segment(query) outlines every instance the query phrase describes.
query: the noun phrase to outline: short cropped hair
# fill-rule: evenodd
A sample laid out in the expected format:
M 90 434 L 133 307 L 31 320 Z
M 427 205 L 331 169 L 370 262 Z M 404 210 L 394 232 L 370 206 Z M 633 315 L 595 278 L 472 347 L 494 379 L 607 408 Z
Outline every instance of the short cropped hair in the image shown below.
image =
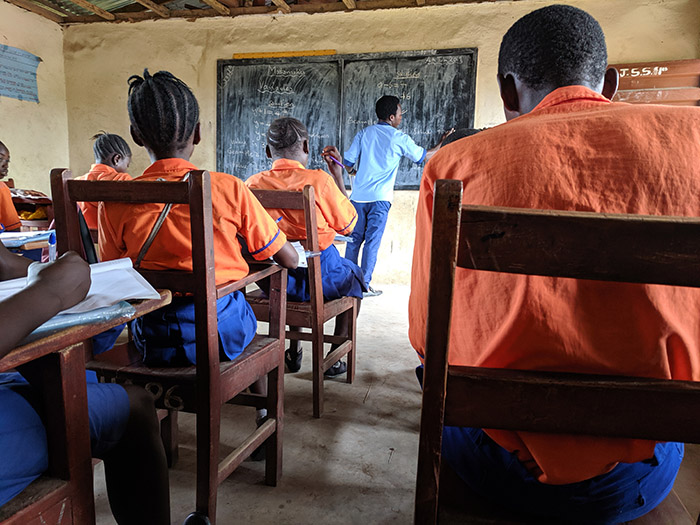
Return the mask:
M 519 19 L 507 32 L 503 38 L 499 53 L 498 73 L 502 75 L 513 74 L 532 89 L 554 88 L 585 83 L 595 85 L 603 79 L 607 65 L 607 52 L 604 34 L 599 24 L 591 15 L 580 9 L 565 5 L 552 5 L 534 11 Z
M 107 160 L 111 155 L 118 154 L 125 158 L 129 158 L 133 155 L 127 142 L 120 136 L 115 134 L 111 134 L 104 131 L 101 131 L 93 136 L 91 140 L 94 140 L 93 149 L 94 157 L 97 162 Z
M 389 95 L 385 95 L 377 100 L 375 109 L 378 119 L 382 120 L 386 120 L 397 113 L 400 102 L 399 98 L 394 96 Z
M 193 134 L 199 119 L 199 108 L 196 98 L 188 86 L 169 72 L 160 71 L 152 75 L 145 69 L 142 77 L 133 74 L 128 80 L 129 88 L 128 109 L 131 125 L 147 146 L 158 152 L 175 146 L 184 145 Z
M 278 152 L 287 150 L 299 144 L 304 140 L 309 138 L 308 132 L 304 124 L 296 118 L 288 117 L 283 117 L 274 120 L 270 125 L 266 135 L 267 143 L 272 149 Z

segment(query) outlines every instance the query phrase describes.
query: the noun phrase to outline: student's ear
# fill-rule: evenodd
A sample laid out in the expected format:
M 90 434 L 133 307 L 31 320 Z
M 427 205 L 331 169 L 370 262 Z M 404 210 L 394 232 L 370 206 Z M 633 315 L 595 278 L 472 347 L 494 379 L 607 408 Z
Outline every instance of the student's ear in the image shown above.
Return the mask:
M 272 159 L 272 156 L 271 151 L 269 145 L 266 145 L 265 149 L 266 155 L 266 156 L 268 159 Z
M 120 154 L 116 153 L 114 153 L 110 155 L 110 161 L 112 166 L 116 166 L 122 159 L 123 158 Z
M 130 134 L 133 140 L 138 146 L 142 147 L 145 145 L 144 144 L 140 136 L 136 130 L 130 124 Z
M 604 78 L 602 93 L 603 96 L 610 100 L 614 97 L 617 91 L 619 84 L 619 72 L 613 67 L 609 67 L 606 71 Z
M 201 140 L 200 124 L 198 121 L 194 128 L 193 137 L 193 142 L 194 146 L 199 144 Z
M 309 146 L 307 138 L 306 140 L 305 138 L 302 144 L 303 153 L 308 155 L 309 153 Z
M 514 77 L 510 74 L 504 76 L 499 73 L 497 76 L 497 80 L 499 85 L 500 94 L 506 114 L 506 115 L 513 114 L 520 114 L 520 106 L 518 92 L 515 83 Z

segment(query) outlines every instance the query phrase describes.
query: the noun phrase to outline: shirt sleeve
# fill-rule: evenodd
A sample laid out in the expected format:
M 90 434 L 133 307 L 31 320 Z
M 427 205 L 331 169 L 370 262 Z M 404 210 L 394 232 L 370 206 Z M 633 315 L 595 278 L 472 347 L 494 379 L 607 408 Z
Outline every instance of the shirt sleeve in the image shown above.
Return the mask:
M 343 155 L 343 163 L 348 167 L 352 167 L 357 161 L 359 157 L 360 153 L 363 131 L 365 130 L 362 130 L 356 134 L 350 147 Z
M 354 228 L 357 220 L 357 216 L 355 208 L 350 201 L 340 190 L 330 175 L 323 173 L 327 176 L 327 180 L 323 190 L 318 200 L 318 205 L 320 210 L 329 226 L 338 233 L 342 235 L 349 235 Z
M 277 224 L 259 202 L 250 190 L 242 181 L 234 178 L 238 191 L 238 205 L 241 216 L 241 226 L 238 233 L 245 239 L 251 255 L 257 260 L 264 260 L 270 258 L 280 250 L 287 241 L 285 234 L 280 230 Z
M 417 164 L 422 162 L 425 158 L 427 151 L 422 147 L 418 146 L 408 134 L 400 132 L 397 143 L 399 147 L 401 155 L 408 158 Z
M 12 201 L 12 196 L 9 188 L 4 183 L 0 182 L 0 221 L 4 227 L 5 230 L 14 230 L 20 228 L 21 224 L 20 219 Z

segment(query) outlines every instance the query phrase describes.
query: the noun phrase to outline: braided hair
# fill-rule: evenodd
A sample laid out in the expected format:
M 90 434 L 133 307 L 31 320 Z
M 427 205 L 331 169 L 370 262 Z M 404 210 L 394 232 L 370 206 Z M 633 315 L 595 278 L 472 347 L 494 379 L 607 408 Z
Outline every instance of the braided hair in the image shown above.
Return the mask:
M 283 117 L 274 120 L 270 125 L 266 135 L 267 143 L 270 149 L 280 154 L 284 152 L 288 152 L 301 146 L 303 140 L 308 140 L 309 136 L 307 129 L 302 122 L 297 119 L 290 117 Z
M 199 108 L 196 98 L 188 86 L 169 72 L 160 71 L 152 75 L 145 69 L 142 77 L 133 74 L 129 79 L 128 111 L 132 127 L 146 146 L 157 153 L 184 146 L 192 135 L 199 120 Z
M 115 134 L 111 134 L 104 131 L 101 131 L 92 137 L 94 141 L 93 150 L 95 161 L 99 163 L 108 160 L 112 155 L 116 154 L 120 155 L 124 158 L 129 158 L 133 155 L 127 142 L 120 136 Z

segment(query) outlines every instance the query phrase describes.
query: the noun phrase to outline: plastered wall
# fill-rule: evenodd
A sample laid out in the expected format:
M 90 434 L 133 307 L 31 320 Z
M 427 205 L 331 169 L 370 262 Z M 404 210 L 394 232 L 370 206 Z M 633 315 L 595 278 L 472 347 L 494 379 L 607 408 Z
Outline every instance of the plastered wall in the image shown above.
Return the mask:
M 55 23 L 0 0 L 0 44 L 20 48 L 39 56 L 42 60 L 37 69 L 39 103 L 0 97 L 0 141 L 4 142 L 10 150 L 11 156 L 10 175 L 19 187 L 34 188 L 49 192 L 48 174 L 51 167 L 65 166 L 69 163 L 68 144 L 68 128 L 63 51 L 63 29 Z
M 77 171 L 86 170 L 91 162 L 90 136 L 101 128 L 127 136 L 128 120 L 126 105 L 128 76 L 149 67 L 152 71 L 166 69 L 188 82 L 200 101 L 203 138 L 192 159 L 201 168 L 215 169 L 216 61 L 221 58 L 231 58 L 233 53 L 325 49 L 334 49 L 339 53 L 352 53 L 460 47 L 477 47 L 479 51 L 476 103 L 476 127 L 491 126 L 502 122 L 503 118 L 495 80 L 497 55 L 501 37 L 510 25 L 525 13 L 553 2 L 528 1 L 494 2 L 379 11 L 318 14 L 265 15 L 215 19 L 147 21 L 133 24 L 96 24 L 70 27 L 65 30 L 64 48 L 71 166 Z M 625 62 L 700 58 L 700 4 L 695 0 L 582 0 L 569 2 L 588 11 L 599 20 L 607 36 L 610 62 Z M 416 192 L 397 192 L 375 275 L 375 282 L 407 282 L 410 271 Z M 135 154 L 132 173 L 139 175 L 149 162 L 141 149 Z

